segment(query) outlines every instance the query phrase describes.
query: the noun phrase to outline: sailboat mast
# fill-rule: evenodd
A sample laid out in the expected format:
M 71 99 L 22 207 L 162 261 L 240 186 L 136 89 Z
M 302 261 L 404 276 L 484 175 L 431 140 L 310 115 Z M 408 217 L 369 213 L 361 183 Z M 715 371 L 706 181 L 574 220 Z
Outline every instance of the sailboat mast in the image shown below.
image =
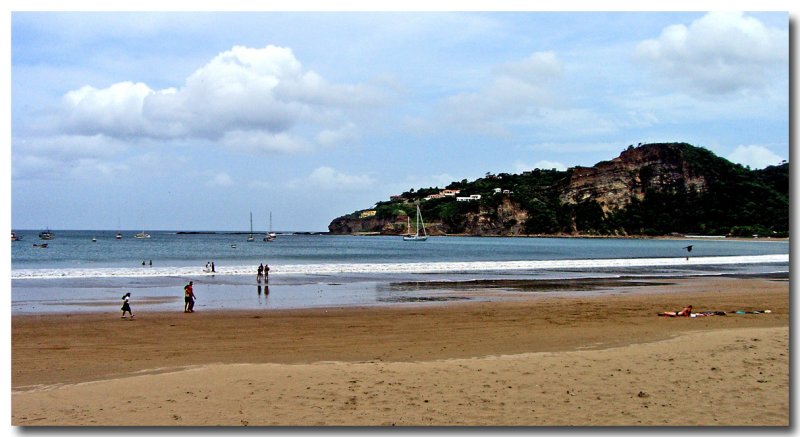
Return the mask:
M 417 213 L 418 223 L 417 234 L 419 234 L 419 225 L 421 224 L 422 229 L 423 231 L 423 235 L 427 235 L 425 229 L 424 224 L 419 206 L 419 204 L 417 204 Z
M 250 231 L 249 235 L 247 239 L 247 242 L 251 242 L 254 241 L 253 234 L 252 216 L 252 212 L 250 212 Z

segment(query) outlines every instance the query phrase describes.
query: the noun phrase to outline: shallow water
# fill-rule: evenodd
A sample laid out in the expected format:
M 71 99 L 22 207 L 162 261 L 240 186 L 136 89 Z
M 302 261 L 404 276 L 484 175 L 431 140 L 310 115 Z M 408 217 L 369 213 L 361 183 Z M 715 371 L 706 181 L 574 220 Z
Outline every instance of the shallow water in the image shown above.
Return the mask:
M 433 237 L 425 242 L 404 242 L 398 237 L 361 237 L 313 235 L 282 235 L 274 242 L 244 242 L 245 234 L 180 235 L 173 233 L 153 233 L 151 240 L 113 239 L 113 231 L 93 244 L 90 237 L 101 231 L 58 231 L 47 249 L 32 248 L 37 236 L 12 243 L 12 314 L 60 312 L 119 311 L 123 292 L 131 291 L 133 311 L 183 311 L 183 285 L 194 280 L 198 311 L 217 309 L 266 309 L 442 303 L 457 301 L 513 298 L 519 287 L 488 285 L 487 281 L 546 281 L 582 278 L 655 277 L 660 278 L 730 274 L 762 274 L 789 271 L 788 241 L 770 241 L 599 239 Z M 256 284 L 255 267 L 268 262 L 271 268 L 268 286 Z M 205 264 L 213 259 L 217 273 L 204 272 Z M 527 292 L 550 292 L 539 287 L 529 286 Z M 683 248 L 692 243 L 691 255 Z

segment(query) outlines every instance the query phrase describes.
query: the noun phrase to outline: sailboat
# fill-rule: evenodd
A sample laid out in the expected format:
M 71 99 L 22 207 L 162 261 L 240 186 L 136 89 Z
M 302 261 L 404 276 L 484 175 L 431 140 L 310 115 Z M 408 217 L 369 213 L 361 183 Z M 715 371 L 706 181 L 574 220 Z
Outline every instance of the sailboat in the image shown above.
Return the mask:
M 403 239 L 405 241 L 423 241 L 427 240 L 427 234 L 424 227 L 424 224 L 419 206 L 419 202 L 416 202 L 416 233 L 413 235 L 404 236 Z M 420 230 L 422 231 L 422 235 L 420 235 Z M 409 233 L 410 235 L 410 228 Z
M 252 212 L 250 212 L 250 233 L 247 239 L 247 242 L 253 242 L 254 240 L 252 226 Z
M 272 214 L 270 210 L 270 218 L 269 231 L 263 239 L 263 241 L 270 242 L 275 240 L 277 235 L 276 233 L 272 231 Z
M 134 238 L 139 239 L 148 239 L 151 237 L 150 234 L 146 233 L 143 229 L 142 231 L 134 235 Z M 143 218 L 142 221 L 143 222 L 144 222 Z

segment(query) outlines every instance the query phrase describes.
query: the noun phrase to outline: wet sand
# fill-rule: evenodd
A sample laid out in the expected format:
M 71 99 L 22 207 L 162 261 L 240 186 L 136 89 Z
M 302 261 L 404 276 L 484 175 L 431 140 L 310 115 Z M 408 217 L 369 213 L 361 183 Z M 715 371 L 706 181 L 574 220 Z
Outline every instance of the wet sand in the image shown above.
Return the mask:
M 384 307 L 138 314 L 135 321 L 120 319 L 117 314 L 12 316 L 12 425 L 310 425 L 531 425 L 754 425 L 789 426 L 789 284 L 787 278 L 714 278 L 658 280 L 658 285 L 639 284 L 591 294 L 523 292 L 525 298 L 513 301 L 425 303 Z M 696 310 L 771 310 L 771 314 L 749 314 L 691 318 L 662 318 L 655 313 L 679 309 L 691 303 Z

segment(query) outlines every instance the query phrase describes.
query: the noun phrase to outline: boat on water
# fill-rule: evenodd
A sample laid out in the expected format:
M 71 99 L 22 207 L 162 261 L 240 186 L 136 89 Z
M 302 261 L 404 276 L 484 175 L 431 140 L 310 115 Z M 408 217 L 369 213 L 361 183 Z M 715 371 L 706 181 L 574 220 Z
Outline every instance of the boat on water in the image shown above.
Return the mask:
M 19 236 L 14 232 L 12 230 L 11 235 L 11 241 L 18 241 L 22 240 L 22 237 Z
M 33 245 L 34 248 L 46 248 L 48 247 L 48 243 L 43 243 L 39 244 L 35 243 Z
M 150 238 L 150 234 L 148 234 L 143 231 L 134 235 L 134 238 L 139 239 L 148 239 Z
M 43 240 L 51 240 L 55 238 L 55 233 L 54 233 L 48 229 L 44 231 L 43 231 L 38 234 L 38 237 Z
M 272 214 L 270 210 L 269 230 L 268 232 L 263 239 L 263 241 L 270 242 L 274 241 L 276 239 L 277 235 L 276 233 L 272 231 Z
M 253 242 L 254 240 L 253 233 L 252 216 L 252 212 L 250 212 L 250 233 L 247 239 L 247 242 Z
M 424 225 L 419 205 L 419 202 L 416 202 L 416 231 L 412 236 L 410 226 L 410 217 L 409 220 L 409 235 L 404 236 L 403 239 L 405 241 L 425 241 L 428 237 Z M 422 234 L 419 234 L 421 230 Z
M 97 242 L 97 238 L 96 237 L 92 237 L 91 241 L 93 242 Z
M 122 233 L 118 232 L 117 231 L 115 238 L 115 239 L 119 240 L 122 239 Z

